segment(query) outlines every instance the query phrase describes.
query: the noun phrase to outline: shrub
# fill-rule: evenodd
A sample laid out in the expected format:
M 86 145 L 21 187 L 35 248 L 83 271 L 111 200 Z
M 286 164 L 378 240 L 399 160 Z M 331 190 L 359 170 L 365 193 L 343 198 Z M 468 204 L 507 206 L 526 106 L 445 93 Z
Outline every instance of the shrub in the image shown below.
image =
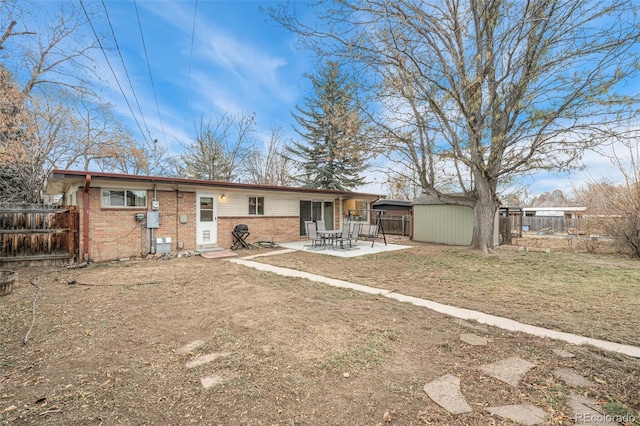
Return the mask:
M 586 188 L 578 190 L 576 195 L 580 202 L 587 207 L 587 220 L 589 232 L 607 235 L 616 241 L 621 251 L 635 258 L 640 258 L 640 181 L 633 179 L 623 184 L 616 185 L 605 182 L 588 184 Z

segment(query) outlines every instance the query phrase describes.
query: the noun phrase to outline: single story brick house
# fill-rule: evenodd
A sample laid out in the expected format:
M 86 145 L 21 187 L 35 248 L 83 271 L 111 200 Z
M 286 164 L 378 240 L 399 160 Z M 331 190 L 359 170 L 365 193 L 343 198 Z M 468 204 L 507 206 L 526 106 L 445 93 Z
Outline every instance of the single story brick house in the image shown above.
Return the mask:
M 328 229 L 341 229 L 350 209 L 366 210 L 380 195 L 344 191 L 234 183 L 167 177 L 118 174 L 88 171 L 54 170 L 47 189 L 48 195 L 62 195 L 61 204 L 77 206 L 79 213 L 79 258 L 96 261 L 142 256 L 151 253 L 171 252 L 232 246 L 232 231 L 237 224 L 247 224 L 250 234 L 247 242 L 268 241 L 278 243 L 297 240 L 305 237 L 304 220 L 324 220 Z

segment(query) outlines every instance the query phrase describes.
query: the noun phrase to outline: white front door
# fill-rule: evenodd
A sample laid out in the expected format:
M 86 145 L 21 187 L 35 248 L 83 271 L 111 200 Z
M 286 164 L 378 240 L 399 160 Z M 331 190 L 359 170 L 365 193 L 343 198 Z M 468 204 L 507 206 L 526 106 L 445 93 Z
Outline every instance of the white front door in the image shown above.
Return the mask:
M 197 235 L 196 240 L 197 245 L 215 244 L 217 241 L 217 214 L 216 209 L 217 205 L 215 195 L 210 193 L 197 193 L 197 214 L 196 231 Z

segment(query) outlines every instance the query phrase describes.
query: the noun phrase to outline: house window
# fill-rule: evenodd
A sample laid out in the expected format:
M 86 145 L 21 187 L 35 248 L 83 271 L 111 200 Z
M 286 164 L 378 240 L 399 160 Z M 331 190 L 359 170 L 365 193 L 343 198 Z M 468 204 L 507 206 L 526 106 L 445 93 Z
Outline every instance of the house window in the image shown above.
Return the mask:
M 200 222 L 214 222 L 214 206 L 213 197 L 200 197 Z
M 136 208 L 147 207 L 147 195 L 145 190 L 132 190 L 110 189 L 102 189 L 102 207 L 113 207 Z
M 249 199 L 249 215 L 264 215 L 264 197 L 260 197 L 250 196 Z

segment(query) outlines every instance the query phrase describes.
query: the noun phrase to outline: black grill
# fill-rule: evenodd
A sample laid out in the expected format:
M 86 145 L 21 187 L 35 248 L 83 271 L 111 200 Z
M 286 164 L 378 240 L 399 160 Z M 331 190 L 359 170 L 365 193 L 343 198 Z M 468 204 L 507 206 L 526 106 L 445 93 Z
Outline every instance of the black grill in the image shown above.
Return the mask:
M 244 224 L 239 224 L 234 227 L 233 233 L 238 234 L 244 234 L 249 233 L 248 226 Z
M 244 224 L 237 224 L 232 232 L 233 240 L 233 244 L 231 247 L 232 250 L 236 250 L 238 248 L 243 247 L 248 249 L 251 248 L 246 241 L 249 236 L 248 226 Z

